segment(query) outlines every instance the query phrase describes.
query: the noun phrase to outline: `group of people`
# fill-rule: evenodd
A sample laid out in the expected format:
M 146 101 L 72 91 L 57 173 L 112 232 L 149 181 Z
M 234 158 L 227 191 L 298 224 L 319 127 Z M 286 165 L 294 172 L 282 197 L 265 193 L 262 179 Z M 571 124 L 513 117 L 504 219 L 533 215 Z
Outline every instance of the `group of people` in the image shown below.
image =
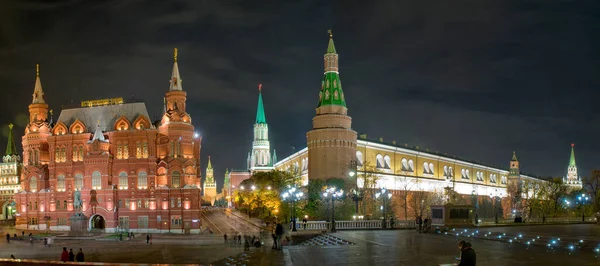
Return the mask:
M 280 223 L 276 223 L 273 227 L 272 231 L 273 245 L 272 249 L 281 250 L 282 248 L 282 243 L 281 245 L 283 234 L 284 236 L 284 228 Z
M 15 233 L 12 239 L 15 240 L 21 240 L 25 239 L 25 233 L 23 230 L 20 239 Z M 32 234 L 33 233 L 29 233 L 28 238 L 31 245 L 35 244 L 34 243 L 34 238 Z M 7 243 L 10 243 L 11 237 L 12 236 L 8 233 L 5 235 Z M 48 238 L 44 238 L 44 242 L 45 246 L 47 246 L 51 243 Z
M 431 229 L 431 219 L 428 217 L 423 220 L 421 215 L 420 215 L 416 217 L 417 231 L 420 233 L 426 233 L 430 231 Z
M 68 252 L 66 247 L 63 247 L 63 251 L 62 251 L 60 259 L 64 262 L 71 261 L 71 262 L 75 261 L 80 262 L 84 262 L 84 254 L 81 248 L 80 248 L 78 253 L 75 255 L 72 248 Z
M 254 235 L 250 236 L 245 234 L 243 236 L 244 242 L 244 246 L 245 250 L 250 250 L 248 249 L 252 246 L 259 248 L 262 244 L 260 238 Z M 238 245 L 242 245 L 242 234 L 237 232 L 230 237 L 226 233 L 223 235 L 224 241 L 225 244 L 229 244 L 232 246 Z

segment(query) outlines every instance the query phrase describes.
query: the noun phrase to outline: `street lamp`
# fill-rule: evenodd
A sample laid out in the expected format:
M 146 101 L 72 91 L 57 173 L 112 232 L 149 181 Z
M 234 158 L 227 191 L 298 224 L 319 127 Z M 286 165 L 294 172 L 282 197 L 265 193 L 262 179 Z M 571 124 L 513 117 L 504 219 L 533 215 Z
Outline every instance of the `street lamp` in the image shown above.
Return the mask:
M 392 198 L 392 193 L 388 192 L 385 188 L 381 188 L 380 192 L 378 192 L 374 195 L 377 199 L 381 197 L 383 201 L 382 212 L 383 210 L 382 228 L 386 229 L 387 213 L 386 214 L 387 200 Z
M 582 214 L 582 222 L 585 222 L 585 208 L 584 204 L 589 200 L 589 197 L 585 195 L 587 194 L 582 193 L 580 197 L 579 195 L 577 198 L 577 203 L 580 204 L 581 204 Z
M 295 208 L 295 202 L 303 197 L 303 192 L 296 189 L 296 187 L 292 187 L 282 194 L 282 197 L 285 201 L 289 199 L 292 203 L 292 211 L 291 215 L 292 221 L 292 231 L 297 231 L 296 225 Z
M 496 224 L 498 223 L 498 219 L 497 204 L 497 197 L 501 197 L 503 193 L 499 193 L 496 188 L 494 191 L 489 195 L 493 202 L 493 206 L 495 223 Z M 513 210 L 513 213 L 515 213 L 515 210 Z
M 335 210 L 334 205 L 335 207 L 334 201 L 335 199 L 339 199 L 343 196 L 344 192 L 342 189 L 338 190 L 334 187 L 331 187 L 324 190 L 323 195 L 326 199 L 329 197 L 331 201 L 332 206 L 331 223 L 332 224 L 331 228 L 331 232 L 336 232 L 335 223 Z

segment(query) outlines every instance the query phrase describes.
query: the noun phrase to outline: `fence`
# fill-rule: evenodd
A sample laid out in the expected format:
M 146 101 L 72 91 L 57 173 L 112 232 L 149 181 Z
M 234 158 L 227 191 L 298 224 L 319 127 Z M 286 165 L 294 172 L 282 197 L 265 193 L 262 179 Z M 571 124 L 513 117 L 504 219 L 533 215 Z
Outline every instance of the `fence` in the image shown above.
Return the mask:
M 539 224 L 546 223 L 582 223 L 582 217 L 580 216 L 578 217 L 549 217 L 545 218 L 545 222 L 542 217 L 531 218 L 523 220 L 523 223 L 541 223 Z M 479 225 L 492 225 L 496 224 L 494 218 L 487 218 L 483 219 L 480 219 Z M 507 219 L 503 218 L 499 218 L 497 224 L 514 224 L 514 219 L 511 218 Z M 585 217 L 585 222 L 596 222 L 598 218 L 594 217 Z
M 382 220 L 345 220 L 339 221 L 335 221 L 337 230 L 347 230 L 370 229 L 382 229 Z M 295 227 L 299 230 L 325 230 L 330 229 L 331 222 L 323 221 L 310 221 L 306 223 L 298 222 Z M 416 224 L 414 220 L 393 220 L 393 228 L 415 228 Z M 390 228 L 390 221 L 386 219 L 386 228 Z

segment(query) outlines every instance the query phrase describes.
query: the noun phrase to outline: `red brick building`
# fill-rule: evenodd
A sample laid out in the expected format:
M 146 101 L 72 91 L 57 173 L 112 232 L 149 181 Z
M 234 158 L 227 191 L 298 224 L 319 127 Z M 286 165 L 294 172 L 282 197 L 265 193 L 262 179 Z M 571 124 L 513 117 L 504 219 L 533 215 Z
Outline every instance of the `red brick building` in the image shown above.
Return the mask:
M 177 62 L 177 50 L 175 50 L 175 60 L 169 89 L 164 98 L 165 105 L 162 120 L 154 124 L 150 120 L 144 102 L 124 103 L 122 98 L 87 101 L 82 102 L 81 107 L 62 110 L 55 124 L 49 116 L 49 106 L 45 103 L 38 68 L 32 102 L 29 106 L 30 120 L 22 139 L 23 151 L 22 190 L 16 194 L 17 218 L 16 224 L 18 229 L 59 230 L 71 230 L 70 217 L 75 214 L 74 193 L 80 191 L 82 200 L 81 211 L 89 219 L 87 229 L 112 232 L 118 229 L 139 232 L 200 233 L 200 161 L 201 139 L 194 131 L 190 116 L 186 111 L 186 93 L 183 89 Z

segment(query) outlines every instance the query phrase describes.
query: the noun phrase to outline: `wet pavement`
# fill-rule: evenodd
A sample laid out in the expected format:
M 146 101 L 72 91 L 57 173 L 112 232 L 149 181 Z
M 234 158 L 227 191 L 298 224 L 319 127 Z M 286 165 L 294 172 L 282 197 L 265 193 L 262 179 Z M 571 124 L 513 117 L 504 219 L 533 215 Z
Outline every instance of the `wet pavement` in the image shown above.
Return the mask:
M 545 265 L 600 265 L 600 257 L 594 247 L 600 244 L 600 226 L 594 225 L 554 225 L 550 226 L 532 226 L 497 228 L 488 228 L 475 234 L 477 228 L 464 230 L 456 237 L 456 231 L 451 231 L 447 234 L 420 234 L 412 230 L 344 231 L 332 234 L 337 237 L 356 244 L 342 246 L 336 245 L 324 247 L 316 246 L 293 246 L 287 247 L 291 263 L 285 264 L 298 266 L 307 265 L 435 265 L 452 263 L 456 262 L 455 257 L 460 257 L 457 245 L 459 241 L 465 239 L 471 242 L 477 253 L 477 265 Z M 565 239 L 576 239 L 585 236 L 585 244 L 583 249 L 573 245 L 573 241 Z M 540 237 L 542 243 L 534 245 L 525 243 L 536 237 Z M 561 238 L 558 236 L 562 236 L 561 240 L 550 247 L 547 246 L 549 240 Z M 520 235 L 523 237 L 512 242 L 507 241 Z M 497 240 L 497 235 L 503 235 L 502 240 Z

